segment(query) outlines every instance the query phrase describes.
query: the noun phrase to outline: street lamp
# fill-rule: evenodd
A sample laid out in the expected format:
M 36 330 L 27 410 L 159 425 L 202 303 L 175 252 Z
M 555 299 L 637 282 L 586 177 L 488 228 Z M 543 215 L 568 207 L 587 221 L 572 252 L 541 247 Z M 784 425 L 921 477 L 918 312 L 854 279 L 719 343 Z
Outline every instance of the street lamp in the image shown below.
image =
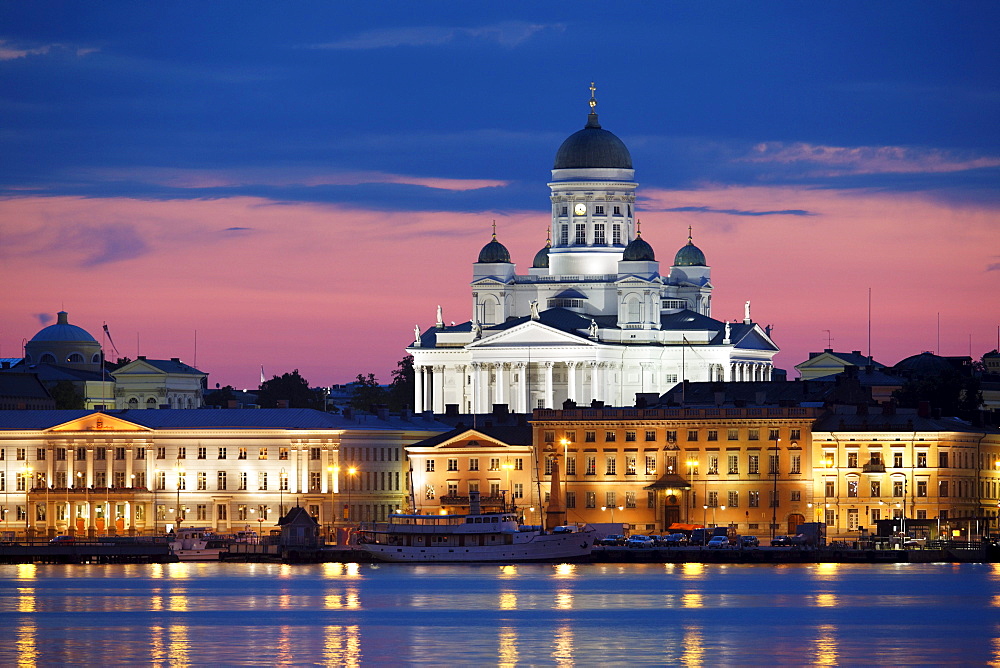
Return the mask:
M 333 525 L 336 521 L 335 498 L 335 493 L 340 490 L 337 484 L 340 467 L 330 466 L 326 467 L 330 478 L 331 512 L 329 517 L 330 521 L 328 524 L 328 539 L 332 533 Z
M 344 508 L 344 517 L 345 521 L 350 521 L 350 515 L 351 495 L 353 484 L 353 479 L 355 479 L 358 471 L 357 468 L 352 466 L 347 469 L 346 473 L 350 478 L 345 479 L 348 489 L 348 502 Z
M 774 454 L 771 460 L 772 471 L 774 479 L 773 490 L 771 501 L 772 509 L 771 536 L 771 541 L 775 539 L 778 500 L 777 493 L 777 488 L 779 464 L 779 448 L 780 438 L 774 438 Z
M 184 471 L 183 467 L 179 463 L 175 466 L 176 478 L 176 530 L 179 532 L 183 518 L 182 517 L 180 502 L 180 495 L 182 478 Z
M 687 508 L 694 508 L 695 495 L 693 471 L 698 464 L 697 459 L 691 458 L 685 462 L 688 468 L 689 482 L 689 494 L 691 498 L 691 502 L 686 504 L 686 517 L 690 522 L 690 514 Z
M 568 446 L 570 442 L 567 438 L 563 437 L 560 441 L 564 448 L 563 471 L 562 469 L 563 477 L 563 503 L 565 504 L 568 493 Z M 562 507 L 565 509 L 565 505 Z
M 281 467 L 279 474 L 279 519 L 284 516 L 283 499 L 283 492 L 286 485 L 286 478 L 287 474 L 285 469 Z
M 23 470 L 25 493 L 25 503 L 24 507 L 25 511 L 25 538 L 28 538 L 29 524 L 29 496 L 31 481 L 32 468 L 26 465 Z
M 514 495 L 510 485 L 510 472 L 514 465 L 508 461 L 501 465 L 501 467 L 506 473 L 506 484 L 507 490 L 510 494 L 511 509 L 515 506 L 514 500 Z

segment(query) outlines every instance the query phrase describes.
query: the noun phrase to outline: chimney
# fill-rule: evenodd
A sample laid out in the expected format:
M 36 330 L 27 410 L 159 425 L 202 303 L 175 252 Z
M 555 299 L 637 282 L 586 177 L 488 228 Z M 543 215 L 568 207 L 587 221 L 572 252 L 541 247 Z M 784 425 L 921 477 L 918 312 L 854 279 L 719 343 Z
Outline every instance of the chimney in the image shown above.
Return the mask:
M 509 415 L 509 408 L 507 404 L 493 404 L 493 410 L 492 412 L 495 417 L 501 420 Z
M 180 359 L 177 357 L 173 357 L 169 359 L 171 360 L 170 361 L 177 363 L 180 363 Z
M 137 355 L 137 360 L 141 360 L 145 361 L 147 359 L 145 355 L 139 355 L 138 357 Z

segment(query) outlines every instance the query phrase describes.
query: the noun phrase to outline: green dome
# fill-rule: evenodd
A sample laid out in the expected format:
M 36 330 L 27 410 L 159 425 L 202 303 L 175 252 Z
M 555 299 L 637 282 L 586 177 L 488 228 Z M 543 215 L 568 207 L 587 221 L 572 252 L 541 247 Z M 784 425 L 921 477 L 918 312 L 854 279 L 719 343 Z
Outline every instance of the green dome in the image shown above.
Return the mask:
M 585 128 L 573 134 L 564 141 L 557 151 L 554 163 L 554 169 L 608 168 L 632 169 L 631 156 L 625 144 L 614 134 L 601 128 L 596 112 L 588 114 L 588 121 Z
M 484 246 L 480 252 L 478 260 L 479 263 L 511 263 L 509 251 L 504 245 L 497 241 L 495 235 L 489 243 Z
M 646 241 L 641 238 L 641 235 L 637 235 L 635 239 L 626 246 L 623 255 L 623 261 L 655 261 L 655 256 L 653 248 Z
M 689 235 L 687 244 L 676 253 L 673 266 L 707 266 L 707 262 L 704 254 L 698 247 L 693 244 L 690 227 L 689 230 Z
M 549 250 L 551 246 L 551 239 L 547 239 L 545 246 L 536 253 L 533 261 L 532 268 L 549 268 Z

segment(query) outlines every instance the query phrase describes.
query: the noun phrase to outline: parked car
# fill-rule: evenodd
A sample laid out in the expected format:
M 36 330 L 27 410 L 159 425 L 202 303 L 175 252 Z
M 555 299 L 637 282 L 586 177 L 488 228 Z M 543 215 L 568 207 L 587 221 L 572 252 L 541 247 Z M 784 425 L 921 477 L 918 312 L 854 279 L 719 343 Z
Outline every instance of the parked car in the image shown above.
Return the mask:
M 48 542 L 55 544 L 70 544 L 75 542 L 75 538 L 73 536 L 65 535 L 57 535 Z
M 682 533 L 675 533 L 666 537 L 664 542 L 666 546 L 674 547 L 677 546 L 683 546 L 688 544 L 688 537 Z
M 778 535 L 771 539 L 770 544 L 773 547 L 784 547 L 791 546 L 790 538 L 786 535 Z
M 629 548 L 637 548 L 639 549 L 650 548 L 654 547 L 652 538 L 650 536 L 642 535 L 633 535 L 627 540 L 626 545 Z
M 709 541 L 707 545 L 708 549 L 723 549 L 729 547 L 729 541 L 728 537 L 724 536 L 713 536 Z
M 626 542 L 626 537 L 623 535 L 608 535 L 598 541 L 598 545 L 605 546 L 623 546 Z
M 652 534 L 648 537 L 652 540 L 654 548 L 655 547 L 665 546 L 666 536 Z
M 759 547 L 759 540 L 756 536 L 748 535 L 744 535 L 739 537 L 739 543 L 741 547 L 746 548 Z

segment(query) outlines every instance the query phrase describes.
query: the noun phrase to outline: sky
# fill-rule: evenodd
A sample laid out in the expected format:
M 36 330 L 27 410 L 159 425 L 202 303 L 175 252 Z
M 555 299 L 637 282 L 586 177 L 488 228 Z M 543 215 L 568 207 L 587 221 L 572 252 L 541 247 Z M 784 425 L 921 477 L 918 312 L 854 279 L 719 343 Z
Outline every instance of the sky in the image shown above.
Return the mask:
M 105 322 L 120 356 L 178 357 L 210 374 L 208 383 L 256 388 L 262 365 L 268 377 L 297 368 L 313 385 L 341 383 L 370 372 L 386 383 L 418 325 L 428 328 L 441 304 L 446 322 L 471 317 L 471 265 L 490 236 L 492 220 L 522 274 L 545 241 L 550 209 L 546 184 L 559 143 L 584 125 L 593 80 L 601 123 L 629 146 L 639 185 L 636 212 L 665 274 L 689 227 L 712 268 L 714 318 L 742 318 L 745 300 L 782 350 L 775 362 L 786 370 L 826 347 L 867 352 L 886 365 L 922 351 L 977 356 L 998 346 L 1000 316 L 1000 2 L 678 2 L 640 3 L 296 2 L 0 3 L 0 357 L 11 357 L 60 310 L 99 339 Z

